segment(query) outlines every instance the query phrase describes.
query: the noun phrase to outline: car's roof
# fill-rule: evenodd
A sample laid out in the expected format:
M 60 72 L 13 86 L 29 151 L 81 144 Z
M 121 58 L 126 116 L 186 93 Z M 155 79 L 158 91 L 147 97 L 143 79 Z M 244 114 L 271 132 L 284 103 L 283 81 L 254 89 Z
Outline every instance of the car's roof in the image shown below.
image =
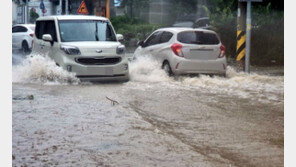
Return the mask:
M 31 27 L 35 27 L 35 24 L 16 24 L 14 25 L 13 26 L 13 27 L 18 26 Z
M 214 31 L 210 30 L 203 29 L 199 28 L 195 28 L 179 27 L 166 27 L 168 28 L 163 28 L 156 30 L 159 31 L 169 31 L 174 33 L 178 33 L 184 31 L 200 31 L 212 33 L 216 33 Z
M 62 20 L 99 20 L 108 21 L 108 19 L 104 17 L 95 16 L 83 15 L 53 15 L 51 16 L 46 16 L 38 18 L 37 20 L 49 20 L 53 19 Z

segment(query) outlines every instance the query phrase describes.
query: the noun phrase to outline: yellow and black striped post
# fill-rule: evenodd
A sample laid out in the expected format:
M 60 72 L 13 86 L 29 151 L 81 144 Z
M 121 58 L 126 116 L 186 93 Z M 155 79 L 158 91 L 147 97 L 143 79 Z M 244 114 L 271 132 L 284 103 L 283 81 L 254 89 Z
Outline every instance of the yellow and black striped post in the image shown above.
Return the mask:
M 241 30 L 237 30 L 237 40 L 236 55 L 236 57 L 237 55 L 236 60 L 239 61 L 245 56 L 246 44 L 246 32 Z
M 244 65 L 246 46 L 246 21 L 245 23 L 246 17 L 246 3 L 244 2 L 238 2 L 238 6 L 237 21 L 237 36 L 236 41 L 237 39 L 236 54 L 236 58 L 238 70 L 244 69 Z

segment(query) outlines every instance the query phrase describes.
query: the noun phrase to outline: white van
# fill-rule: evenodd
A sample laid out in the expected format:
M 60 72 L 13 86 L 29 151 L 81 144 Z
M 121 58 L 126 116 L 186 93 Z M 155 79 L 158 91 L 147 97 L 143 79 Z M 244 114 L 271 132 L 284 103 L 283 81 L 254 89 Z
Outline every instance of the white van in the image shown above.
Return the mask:
M 33 52 L 38 54 L 47 55 L 55 61 L 57 65 L 68 71 L 76 74 L 76 76 L 82 80 L 94 81 L 103 80 L 116 80 L 129 81 L 128 60 L 125 54 L 125 46 L 118 42 L 124 38 L 121 34 L 116 34 L 110 22 L 107 18 L 94 16 L 81 16 L 69 15 L 67 16 L 50 16 L 37 19 L 34 40 Z

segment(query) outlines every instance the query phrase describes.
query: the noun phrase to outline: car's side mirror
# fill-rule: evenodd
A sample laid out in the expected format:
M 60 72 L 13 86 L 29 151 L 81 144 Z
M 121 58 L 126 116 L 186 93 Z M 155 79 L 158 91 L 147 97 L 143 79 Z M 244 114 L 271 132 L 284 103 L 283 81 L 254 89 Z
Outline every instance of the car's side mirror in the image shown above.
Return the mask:
M 49 34 L 44 34 L 42 37 L 43 41 L 50 42 L 54 41 L 53 40 L 51 35 Z
M 144 43 L 144 41 L 138 41 L 137 45 L 143 47 Z
M 122 34 L 116 34 L 117 40 L 119 41 L 123 41 L 124 38 Z

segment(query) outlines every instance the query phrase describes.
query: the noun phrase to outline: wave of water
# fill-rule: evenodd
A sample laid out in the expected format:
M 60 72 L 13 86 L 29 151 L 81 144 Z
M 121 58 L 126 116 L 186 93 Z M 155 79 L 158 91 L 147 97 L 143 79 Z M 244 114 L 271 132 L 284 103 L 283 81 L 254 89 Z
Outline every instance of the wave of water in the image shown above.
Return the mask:
M 148 56 L 140 56 L 142 57 L 138 57 L 134 62 L 133 60 L 130 64 L 130 77 L 131 81 L 142 82 L 167 82 L 172 81 L 172 78 L 168 77 L 164 70 L 161 69 L 160 67 L 161 67 L 160 63 L 153 59 Z
M 150 87 L 156 84 L 161 84 L 172 88 L 173 87 L 180 89 L 196 89 L 211 93 L 216 93 L 240 96 L 248 98 L 255 94 L 259 95 L 266 99 L 273 100 L 283 100 L 284 86 L 284 76 L 275 76 L 261 75 L 254 73 L 249 74 L 242 72 L 238 72 L 232 67 L 228 66 L 227 71 L 227 77 L 220 77 L 216 76 L 212 77 L 205 75 L 201 75 L 198 77 L 189 77 L 185 76 L 175 77 L 168 77 L 166 73 L 161 68 L 161 64 L 155 60 L 147 56 L 141 56 L 134 61 L 130 62 L 130 81 L 128 85 L 132 85 L 138 88 L 142 88 L 146 86 Z M 37 55 L 31 55 L 20 63 L 16 65 L 13 65 L 12 77 L 14 83 L 32 83 L 55 84 L 77 84 L 81 82 L 76 78 L 74 73 L 70 73 L 57 66 L 50 58 Z
M 12 72 L 12 79 L 13 83 L 33 83 L 54 84 L 67 84 L 69 83 L 74 84 L 79 83 L 79 79 L 75 77 L 75 74 L 73 73 L 68 72 L 64 70 L 60 67 L 58 67 L 54 61 L 46 56 L 38 55 L 32 55 L 34 54 L 27 56 L 27 58 L 23 59 L 22 62 L 17 64 L 13 65 Z
M 216 76 L 212 77 L 207 75 L 201 75 L 198 77 L 193 77 L 183 76 L 172 78 L 174 77 L 168 77 L 164 71 L 160 68 L 161 64 L 154 60 L 146 56 L 136 58 L 138 59 L 130 64 L 130 76 L 132 82 L 139 82 L 148 83 L 148 88 L 151 86 L 149 83 L 160 83 L 168 86 L 172 86 L 184 89 L 197 89 L 202 90 L 206 92 L 213 93 L 217 93 L 233 95 L 247 98 L 253 96 L 253 94 L 258 94 L 264 98 L 270 100 L 283 100 L 284 84 L 284 76 L 275 76 L 261 75 L 254 73 L 249 74 L 242 72 L 237 72 L 234 67 L 228 66 L 226 73 L 227 77 L 222 77 Z

